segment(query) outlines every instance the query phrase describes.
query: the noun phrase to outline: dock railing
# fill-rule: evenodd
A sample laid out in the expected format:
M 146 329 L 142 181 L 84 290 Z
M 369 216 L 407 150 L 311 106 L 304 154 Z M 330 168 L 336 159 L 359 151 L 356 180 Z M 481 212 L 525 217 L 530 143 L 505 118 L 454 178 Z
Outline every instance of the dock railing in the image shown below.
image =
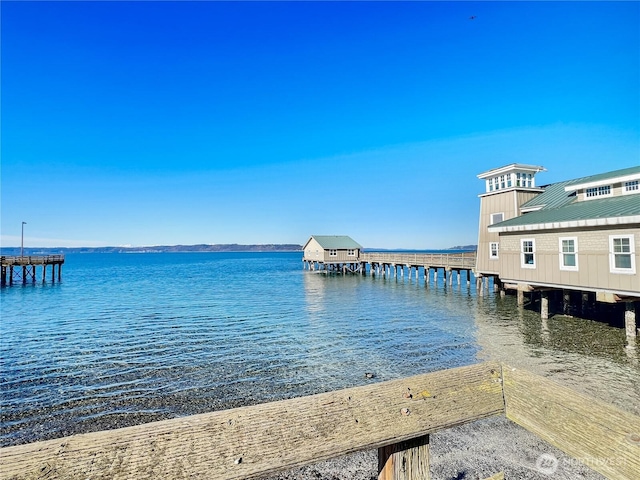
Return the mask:
M 380 263 L 401 265 L 420 266 L 457 269 L 465 269 L 469 270 L 475 268 L 476 258 L 476 252 L 448 253 L 398 253 L 376 252 L 362 252 L 360 255 L 360 261 L 370 263 Z
M 156 422 L 113 430 L 78 435 L 0 449 L 0 479 L 73 479 L 98 478 L 121 479 L 156 478 L 167 479 L 190 478 L 227 480 L 253 479 L 362 450 L 378 448 L 380 480 L 424 480 L 429 478 L 429 433 L 492 416 L 505 416 L 577 459 L 592 459 L 588 466 L 612 479 L 636 479 L 640 468 L 640 418 L 536 375 L 498 363 L 485 363 L 310 396 Z
M 26 255 L 22 256 L 0 256 L 0 263 L 4 266 L 13 266 L 36 265 L 46 265 L 64 263 L 64 255 Z

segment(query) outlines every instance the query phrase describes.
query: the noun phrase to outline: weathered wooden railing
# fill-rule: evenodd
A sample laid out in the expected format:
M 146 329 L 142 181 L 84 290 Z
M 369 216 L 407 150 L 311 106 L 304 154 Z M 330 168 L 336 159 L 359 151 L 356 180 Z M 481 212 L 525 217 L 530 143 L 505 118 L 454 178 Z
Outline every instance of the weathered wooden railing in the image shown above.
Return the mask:
M 378 448 L 380 480 L 420 480 L 429 478 L 429 433 L 495 415 L 503 415 L 578 459 L 594 459 L 589 466 L 612 479 L 636 479 L 640 468 L 640 418 L 599 401 L 573 391 L 541 377 L 496 363 L 485 363 L 317 395 L 157 422 L 114 430 L 86 434 L 0 449 L 0 479 L 54 478 L 61 479 L 109 478 L 113 479 L 162 478 L 251 479 L 365 449 Z
M 12 266 L 35 265 L 44 265 L 64 263 L 64 255 L 45 255 L 41 256 L 37 255 L 26 255 L 22 256 L 0 256 L 0 263 L 4 266 Z
M 422 266 L 443 268 L 462 269 L 471 269 L 475 268 L 476 258 L 476 252 L 450 253 L 393 253 L 371 252 L 364 252 L 360 254 L 360 261 L 370 263 L 380 263 L 401 265 Z

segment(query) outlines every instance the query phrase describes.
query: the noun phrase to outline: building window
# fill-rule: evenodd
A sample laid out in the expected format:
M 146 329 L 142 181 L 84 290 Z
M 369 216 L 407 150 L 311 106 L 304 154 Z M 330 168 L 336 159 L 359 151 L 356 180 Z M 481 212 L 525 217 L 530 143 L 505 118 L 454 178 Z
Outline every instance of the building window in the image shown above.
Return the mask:
M 532 187 L 532 178 L 533 180 L 532 174 L 527 174 L 527 187 Z
M 337 250 L 335 249 L 330 249 L 329 251 L 329 255 L 332 256 L 337 256 Z
M 614 273 L 635 274 L 635 252 L 634 235 L 609 235 L 610 251 L 610 271 Z
M 504 214 L 502 213 L 493 213 L 495 214 L 491 214 L 491 221 L 490 225 L 492 225 L 503 221 L 504 217 Z
M 638 180 L 633 180 L 635 181 L 631 181 L 625 182 L 624 187 L 623 193 L 636 193 L 640 192 L 640 181 Z
M 353 249 L 348 249 L 347 251 L 347 255 L 350 256 L 355 256 L 355 250 Z
M 606 185 L 604 186 L 594 187 L 586 189 L 586 198 L 593 198 L 603 196 L 607 196 L 611 195 L 611 187 L 610 185 Z
M 498 259 L 499 247 L 499 243 L 497 242 L 490 242 L 489 246 L 490 254 L 490 259 Z
M 521 239 L 521 264 L 522 268 L 536 268 L 535 263 L 535 240 L 531 239 Z
M 489 178 L 488 183 L 488 185 L 489 191 L 493 191 L 494 189 L 493 182 L 493 178 Z
M 500 178 L 500 188 L 503 189 L 505 188 L 505 175 L 501 175 Z
M 507 186 L 509 189 L 512 185 L 512 176 L 511 174 L 507 174 Z
M 577 244 L 577 237 L 566 237 L 559 239 L 559 247 L 560 269 L 565 270 L 578 271 Z

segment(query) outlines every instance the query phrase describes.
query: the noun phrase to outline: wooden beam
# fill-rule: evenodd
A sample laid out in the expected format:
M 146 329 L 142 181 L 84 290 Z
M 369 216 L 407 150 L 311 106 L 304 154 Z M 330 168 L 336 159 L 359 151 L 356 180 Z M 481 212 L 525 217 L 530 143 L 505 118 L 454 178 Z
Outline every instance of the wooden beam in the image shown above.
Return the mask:
M 640 417 L 618 409 L 608 404 L 560 385 L 555 382 L 519 369 L 503 366 L 503 380 L 507 418 L 520 425 L 610 479 L 636 479 L 640 468 Z
M 378 480 L 429 480 L 430 476 L 429 471 L 430 467 L 429 456 L 429 435 L 425 435 L 414 439 L 379 448 L 378 453 Z
M 137 478 L 248 479 L 260 477 L 353 452 L 396 444 L 446 428 L 505 413 L 499 363 L 485 363 L 311 396 L 151 423 L 113 430 L 78 435 L 0 449 L 0 478 L 17 480 L 30 478 L 65 479 L 108 478 L 115 480 Z

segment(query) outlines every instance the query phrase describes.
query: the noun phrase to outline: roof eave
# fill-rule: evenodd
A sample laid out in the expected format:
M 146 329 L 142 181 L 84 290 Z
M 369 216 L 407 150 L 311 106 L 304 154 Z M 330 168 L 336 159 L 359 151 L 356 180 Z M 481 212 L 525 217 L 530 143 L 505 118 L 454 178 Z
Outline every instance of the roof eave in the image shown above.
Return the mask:
M 488 227 L 488 231 L 494 233 L 504 233 L 523 232 L 539 230 L 548 230 L 574 228 L 609 226 L 627 225 L 636 223 L 640 225 L 640 215 L 632 215 L 628 216 L 621 216 L 597 218 L 591 219 L 573 220 L 554 222 L 546 222 L 507 226 L 501 226 L 497 225 Z
M 566 192 L 579 190 L 618 183 L 636 180 L 640 180 L 640 173 L 635 173 L 631 174 L 617 177 L 613 177 L 590 182 L 579 183 L 566 186 L 565 189 Z

